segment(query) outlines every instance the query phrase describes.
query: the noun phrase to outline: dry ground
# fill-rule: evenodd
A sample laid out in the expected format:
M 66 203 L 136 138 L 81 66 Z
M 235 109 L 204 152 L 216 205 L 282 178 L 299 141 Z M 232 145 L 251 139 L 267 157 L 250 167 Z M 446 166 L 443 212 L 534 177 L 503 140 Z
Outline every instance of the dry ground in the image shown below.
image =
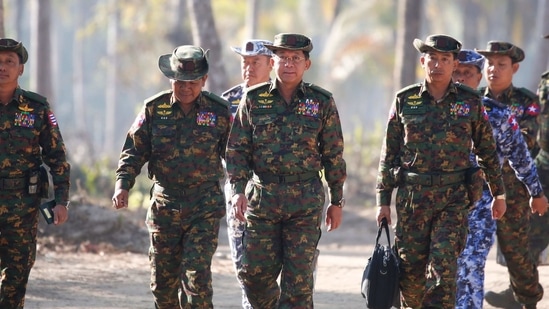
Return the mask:
M 101 309 L 120 308 L 137 309 L 154 307 L 149 289 L 149 268 L 146 253 L 148 242 L 146 229 L 143 225 L 144 213 L 116 212 L 108 208 L 76 206 L 71 209 L 71 219 L 66 225 L 59 227 L 40 225 L 39 254 L 29 282 L 25 309 L 49 308 Z M 366 307 L 360 292 L 360 282 L 364 265 L 372 250 L 377 229 L 373 220 L 374 210 L 348 206 L 345 210 L 343 227 L 333 232 L 324 232 L 319 246 L 321 253 L 319 260 L 315 296 L 315 309 L 341 308 L 350 309 Z M 240 308 L 240 295 L 230 260 L 224 224 L 221 230 L 219 247 L 213 264 L 214 308 Z M 495 250 L 492 250 L 487 266 L 486 289 L 503 290 L 508 284 L 506 269 L 495 263 Z M 549 266 L 540 267 L 540 277 L 545 290 L 549 292 Z M 549 309 L 549 297 L 537 305 L 541 309 Z M 61 244 L 59 234 L 64 234 Z

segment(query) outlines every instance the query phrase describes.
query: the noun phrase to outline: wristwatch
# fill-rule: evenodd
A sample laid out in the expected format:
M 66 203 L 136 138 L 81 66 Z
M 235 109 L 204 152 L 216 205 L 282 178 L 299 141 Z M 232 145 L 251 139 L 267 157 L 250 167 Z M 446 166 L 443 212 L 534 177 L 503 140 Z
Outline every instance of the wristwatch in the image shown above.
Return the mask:
M 502 195 L 498 195 L 494 198 L 497 199 L 501 199 L 505 200 L 506 199 L 506 195 L 504 194 L 500 194 Z
M 340 200 L 335 202 L 331 202 L 331 204 L 340 208 L 343 208 L 345 204 L 345 199 L 343 198 Z

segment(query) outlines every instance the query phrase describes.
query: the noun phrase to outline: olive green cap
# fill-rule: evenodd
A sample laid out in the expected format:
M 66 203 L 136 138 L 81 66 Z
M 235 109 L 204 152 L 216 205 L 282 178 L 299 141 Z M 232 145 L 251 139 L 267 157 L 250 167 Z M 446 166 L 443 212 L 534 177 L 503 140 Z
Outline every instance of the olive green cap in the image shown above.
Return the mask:
M 199 79 L 208 73 L 209 66 L 208 63 L 207 58 L 209 50 L 204 51 L 201 47 L 186 45 L 175 48 L 172 54 L 167 54 L 160 56 L 158 63 L 160 69 L 166 77 L 181 81 L 191 81 Z
M 22 42 L 19 42 L 9 38 L 1 38 L 0 41 L 0 51 L 10 51 L 14 52 L 19 56 L 21 60 L 21 64 L 25 64 L 27 62 L 28 58 L 28 53 L 25 47 L 23 46 Z
M 275 35 L 274 39 L 273 44 L 264 44 L 265 47 L 273 51 L 281 49 L 292 50 L 302 50 L 306 52 L 310 52 L 313 48 L 313 45 L 311 39 L 304 35 L 299 34 L 287 33 L 282 33 Z

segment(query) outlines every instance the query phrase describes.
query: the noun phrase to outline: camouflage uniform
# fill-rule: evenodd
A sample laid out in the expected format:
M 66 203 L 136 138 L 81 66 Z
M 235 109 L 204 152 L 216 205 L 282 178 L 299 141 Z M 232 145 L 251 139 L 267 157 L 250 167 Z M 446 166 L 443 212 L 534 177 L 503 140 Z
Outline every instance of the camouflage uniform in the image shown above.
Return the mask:
M 549 196 L 549 105 L 548 101 L 549 97 L 549 71 L 543 74 L 538 87 L 538 96 L 541 107 L 540 115 L 538 116 L 540 128 L 537 141 L 539 148 L 539 152 L 535 158 L 535 162 L 539 172 L 541 182 L 544 189 L 545 196 Z M 549 237 L 546 236 L 549 234 L 549 215 L 539 216 L 535 215 L 531 217 L 530 242 L 530 249 L 534 258 L 539 257 L 541 252 L 549 246 Z
M 395 234 L 395 245 L 402 262 L 400 283 L 403 306 L 415 308 L 454 308 L 455 302 L 457 259 L 465 244 L 466 239 L 468 206 L 470 202 L 465 182 L 467 172 L 472 166 L 470 155 L 473 145 L 476 155 L 483 159 L 483 163 L 493 197 L 504 193 L 492 129 L 485 115 L 478 93 L 466 86 L 450 83 L 446 94 L 438 102 L 428 93 L 425 82 L 407 87 L 397 93 L 389 119 L 381 154 L 377 186 L 377 205 L 390 205 L 392 190 L 398 186 L 396 197 L 397 224 Z
M 122 151 L 117 172 L 117 180 L 122 180 L 123 189 L 130 190 L 143 165 L 148 161 L 148 177 L 154 181 L 152 189 L 152 203 L 148 211 L 146 221 L 150 235 L 151 287 L 157 308 L 213 308 L 212 302 L 211 259 L 217 247 L 220 218 L 225 215 L 224 198 L 219 183 L 223 176 L 222 159 L 228 135 L 230 123 L 230 115 L 227 102 L 213 94 L 203 91 L 197 98 L 191 111 L 186 115 L 175 100 L 171 90 L 160 93 L 145 101 L 145 105 L 137 117 L 129 131 Z
M 325 198 L 323 186 L 319 176 L 323 168 L 332 200 L 340 200 L 346 175 L 345 162 L 343 158 L 343 139 L 339 117 L 335 103 L 330 93 L 320 87 L 301 82 L 290 103 L 286 103 L 280 94 L 275 81 L 249 88 L 236 115 L 227 146 L 227 167 L 234 194 L 245 193 L 249 202 L 246 214 L 247 225 L 243 237 L 244 250 L 242 258 L 242 266 L 237 273 L 244 284 L 248 298 L 254 308 L 313 308 L 313 260 L 321 232 L 320 228 Z M 276 280 L 282 270 L 280 289 Z M 248 182 L 252 171 L 254 175 L 252 181 Z
M 534 304 L 543 297 L 543 289 L 539 282 L 537 267 L 534 258 L 529 250 L 529 230 L 531 214 L 529 203 L 530 195 L 524 184 L 517 178 L 507 159 L 503 163 L 502 171 L 506 192 L 507 209 L 504 217 L 497 221 L 497 237 L 498 245 L 506 261 L 512 288 L 518 301 L 523 304 Z M 535 148 L 539 126 L 537 119 L 540 110 L 537 96 L 524 88 L 517 88 L 512 85 L 496 99 L 510 108 L 513 115 L 518 122 L 524 138 L 530 152 Z M 488 97 L 493 97 L 488 88 L 480 88 L 481 93 Z
M 69 180 L 70 166 L 66 159 L 66 149 L 55 117 L 48 103 L 45 98 L 37 94 L 17 88 L 11 101 L 4 105 L 0 105 L 0 159 L 1 163 L 0 176 L 0 267 L 1 271 L 0 294 L 0 308 L 7 309 L 23 308 L 27 282 L 31 269 L 34 264 L 36 255 L 36 240 L 38 220 L 38 209 L 42 192 L 29 193 L 28 180 L 30 174 L 39 170 L 42 162 L 49 166 L 53 179 L 56 204 L 66 205 L 69 200 Z
M 494 242 L 494 237 L 496 230 L 496 221 L 492 219 L 491 207 L 492 197 L 486 184 L 482 197 L 474 206 L 468 215 L 469 229 L 466 245 L 458 260 L 456 307 L 465 309 L 482 308 L 484 293 L 484 269 L 487 256 Z M 501 162 L 507 159 L 520 181 L 525 184 L 530 195 L 536 196 L 540 194 L 542 190 L 537 171 L 526 144 L 520 131 L 518 123 L 507 106 L 488 98 L 484 98 L 483 102 L 491 124 L 499 158 Z

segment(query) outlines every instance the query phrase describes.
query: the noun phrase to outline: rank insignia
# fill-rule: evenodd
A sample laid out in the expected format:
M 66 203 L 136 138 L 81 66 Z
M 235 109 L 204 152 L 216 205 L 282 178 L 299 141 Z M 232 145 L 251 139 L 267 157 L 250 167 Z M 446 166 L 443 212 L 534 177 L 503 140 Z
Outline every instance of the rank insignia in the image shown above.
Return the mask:
M 208 112 L 202 111 L 197 113 L 197 117 L 196 119 L 197 125 L 202 126 L 204 126 L 215 127 L 217 122 L 217 115 L 213 112 Z
M 451 104 L 450 113 L 451 115 L 460 117 L 467 116 L 470 114 L 470 105 L 462 101 L 461 101 L 456 102 Z
M 167 109 L 171 108 L 171 105 L 165 102 L 163 103 L 159 105 L 158 104 L 158 108 L 163 109 Z
M 26 105 L 19 105 L 18 109 L 19 107 L 19 111 L 20 110 L 24 112 L 30 112 L 34 110 L 33 108 L 30 108 Z
M 257 95 L 260 97 L 270 97 L 274 96 L 270 93 L 266 91 L 267 92 L 264 92 Z
M 172 110 L 157 110 L 157 115 L 162 116 L 167 116 L 172 114 Z
M 307 99 L 304 101 L 300 100 L 297 107 L 296 114 L 301 115 L 317 118 L 319 113 L 319 102 L 311 99 Z
M 35 115 L 28 112 L 22 112 L 20 113 L 16 113 L 15 116 L 14 125 L 16 126 L 29 128 L 33 128 L 34 126 L 35 119 Z
M 415 94 L 408 97 L 409 100 L 414 100 L 421 99 L 421 96 L 417 94 Z
M 422 104 L 423 103 L 420 99 L 420 101 L 406 101 L 407 104 L 411 106 L 417 106 Z

